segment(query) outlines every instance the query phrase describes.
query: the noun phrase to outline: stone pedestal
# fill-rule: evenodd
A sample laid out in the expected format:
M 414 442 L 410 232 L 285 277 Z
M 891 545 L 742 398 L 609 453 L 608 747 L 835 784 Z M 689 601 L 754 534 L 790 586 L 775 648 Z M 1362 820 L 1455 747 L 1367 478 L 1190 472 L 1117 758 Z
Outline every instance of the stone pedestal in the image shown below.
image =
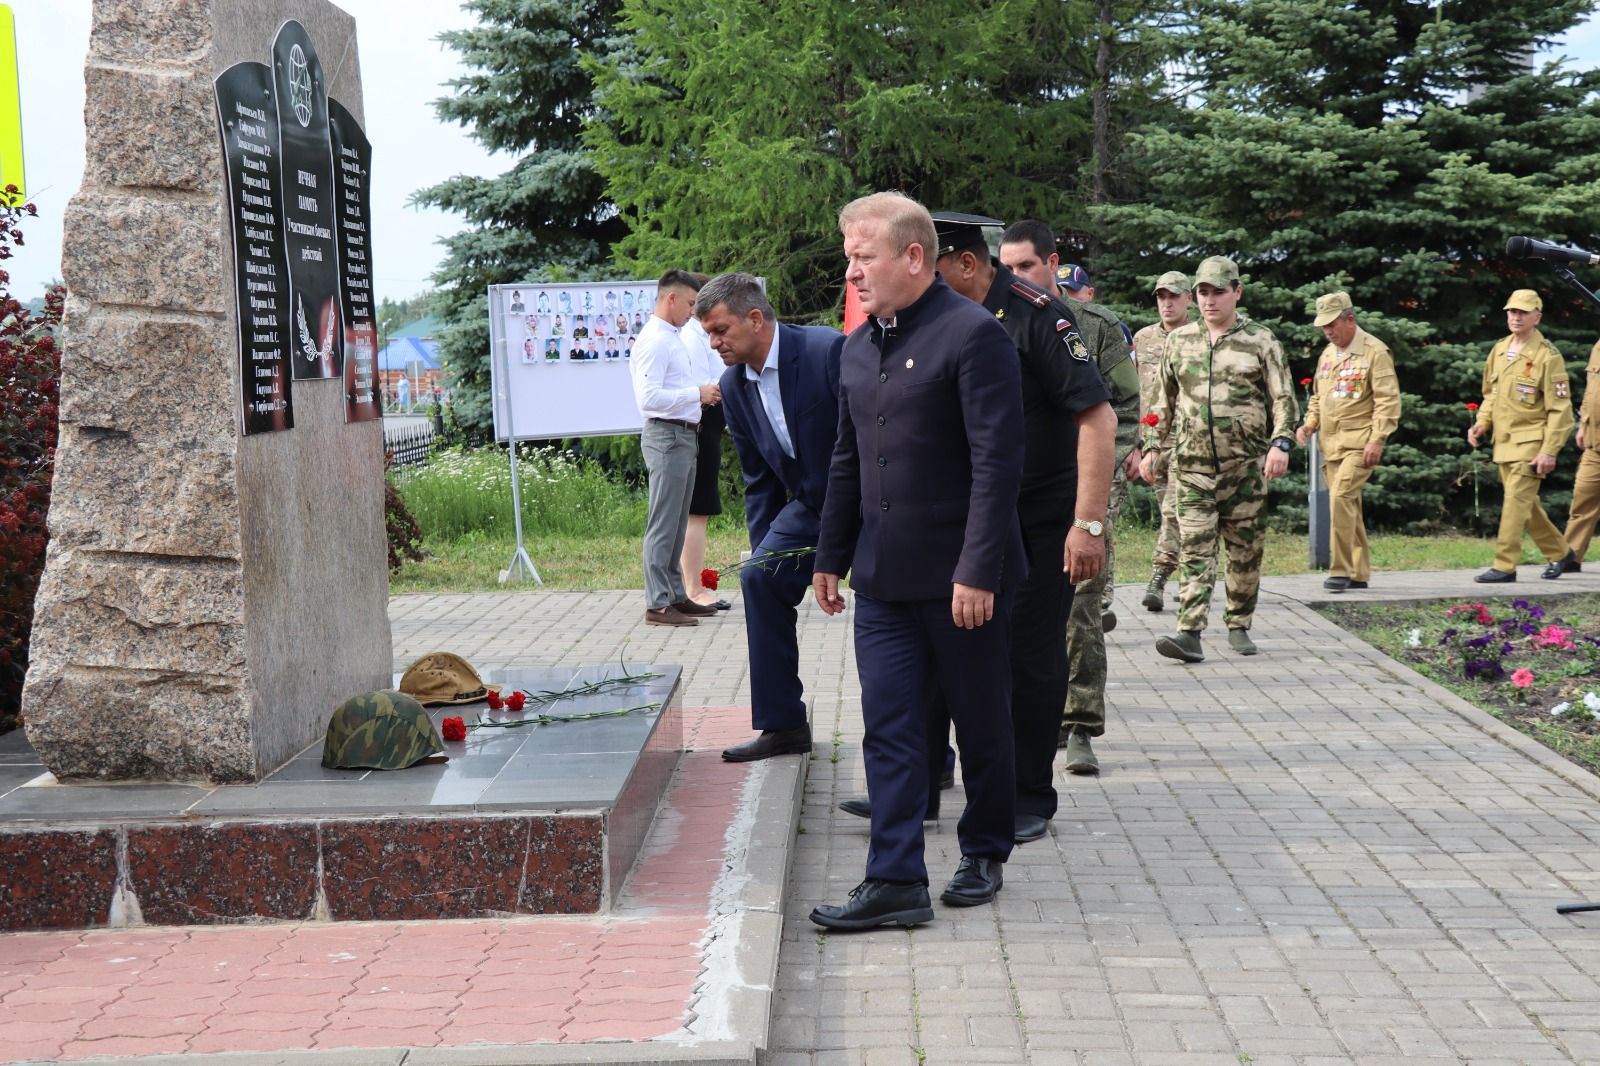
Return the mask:
M 326 57 L 328 92 L 361 118 L 354 20 L 323 0 L 96 0 L 86 79 L 87 167 L 65 221 L 63 270 L 68 287 L 60 438 L 49 522 L 52 539 L 38 599 L 23 709 L 28 736 L 46 766 L 62 778 L 255 781 L 319 736 L 336 704 L 357 692 L 390 686 L 392 649 L 388 618 L 381 421 L 347 424 L 340 380 L 293 383 L 294 429 L 246 436 L 241 433 L 238 341 L 227 197 L 211 81 L 237 61 L 266 61 L 277 27 L 292 17 L 306 26 Z

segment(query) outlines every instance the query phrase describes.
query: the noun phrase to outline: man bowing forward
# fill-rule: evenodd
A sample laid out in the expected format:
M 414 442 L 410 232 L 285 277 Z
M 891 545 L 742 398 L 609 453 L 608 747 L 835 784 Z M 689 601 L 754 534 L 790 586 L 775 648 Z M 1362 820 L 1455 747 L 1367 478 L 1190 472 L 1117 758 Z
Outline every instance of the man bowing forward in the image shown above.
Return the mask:
M 927 717 L 929 683 L 943 694 L 955 724 L 968 802 L 957 828 L 962 860 L 940 898 L 951 906 L 989 903 L 1000 889 L 1014 834 L 1014 771 L 1010 711 L 1009 620 L 1012 597 L 1026 566 L 1017 508 L 1023 457 L 1023 408 L 1019 359 L 1014 344 L 991 313 L 954 291 L 934 273 L 938 243 L 933 220 L 924 206 L 900 193 L 879 193 L 853 201 L 840 214 L 849 282 L 870 319 L 847 337 L 841 356 L 839 418 L 812 585 L 818 605 L 829 615 L 845 610 L 840 580 L 850 570 L 856 597 L 855 639 L 865 732 L 863 747 L 872 818 L 865 879 L 843 904 L 818 906 L 810 915 L 815 924 L 844 931 L 931 921 L 922 825 L 929 789 Z
M 839 364 L 843 335 L 829 328 L 780 325 L 756 277 L 730 272 L 712 279 L 700 290 L 695 311 L 712 346 L 727 367 L 720 381 L 724 415 L 746 481 L 746 519 L 755 562 L 741 571 L 751 681 L 753 726 L 761 735 L 723 751 L 724 760 L 738 762 L 810 752 L 812 741 L 800 678 L 795 608 L 811 585 L 812 558 L 791 553 L 816 547 L 830 458 L 836 437 Z

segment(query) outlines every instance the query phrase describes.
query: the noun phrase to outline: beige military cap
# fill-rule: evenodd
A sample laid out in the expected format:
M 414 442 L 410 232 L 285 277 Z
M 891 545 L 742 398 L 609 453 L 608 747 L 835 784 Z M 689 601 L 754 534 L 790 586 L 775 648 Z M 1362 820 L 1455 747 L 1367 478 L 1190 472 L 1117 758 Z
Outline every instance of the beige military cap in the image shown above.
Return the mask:
M 1354 305 L 1348 293 L 1341 291 L 1322 295 L 1316 302 L 1316 315 L 1313 325 L 1320 327 L 1328 325 L 1335 321 L 1347 310 L 1352 310 Z
M 1530 289 L 1520 289 L 1513 292 L 1508 299 L 1504 309 L 1508 310 L 1515 309 L 1525 311 L 1542 311 L 1542 301 L 1538 293 Z
M 1208 284 L 1220 288 L 1226 288 L 1239 281 L 1239 271 L 1235 262 L 1225 256 L 1212 256 L 1202 261 L 1195 275 L 1194 283 L 1197 288 L 1200 284 Z
M 1162 274 L 1157 280 L 1152 290 L 1152 295 L 1164 290 L 1174 294 L 1184 294 L 1192 291 L 1187 275 L 1180 271 L 1173 270 Z

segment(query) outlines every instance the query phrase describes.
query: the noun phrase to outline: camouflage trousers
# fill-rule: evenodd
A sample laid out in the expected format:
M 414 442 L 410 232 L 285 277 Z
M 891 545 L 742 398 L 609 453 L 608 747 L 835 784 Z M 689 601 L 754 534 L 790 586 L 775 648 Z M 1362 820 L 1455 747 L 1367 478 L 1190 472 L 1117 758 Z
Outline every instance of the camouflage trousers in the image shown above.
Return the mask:
M 1176 493 L 1172 491 L 1171 466 L 1171 449 L 1161 452 L 1155 465 L 1153 487 L 1158 499 L 1160 518 L 1160 524 L 1151 561 L 1152 571 L 1171 573 L 1177 569 L 1179 558 L 1179 539 L 1175 509 Z
M 1220 540 L 1227 554 L 1225 623 L 1228 628 L 1250 628 L 1257 601 L 1266 531 L 1264 514 L 1266 494 L 1261 458 L 1222 463 L 1219 471 L 1209 466 L 1194 468 L 1175 466 L 1168 494 L 1175 494 L 1180 545 L 1179 558 L 1180 583 L 1178 625 L 1181 630 L 1198 631 L 1206 628 L 1214 584 Z
M 1120 460 L 1116 465 L 1109 497 L 1105 523 L 1106 564 L 1099 575 L 1077 585 L 1068 622 L 1067 641 L 1069 664 L 1068 700 L 1062 726 L 1076 727 L 1095 737 L 1103 735 L 1105 727 L 1105 693 L 1107 662 L 1102 614 L 1111 606 L 1114 582 L 1113 525 L 1127 494 L 1127 483 Z

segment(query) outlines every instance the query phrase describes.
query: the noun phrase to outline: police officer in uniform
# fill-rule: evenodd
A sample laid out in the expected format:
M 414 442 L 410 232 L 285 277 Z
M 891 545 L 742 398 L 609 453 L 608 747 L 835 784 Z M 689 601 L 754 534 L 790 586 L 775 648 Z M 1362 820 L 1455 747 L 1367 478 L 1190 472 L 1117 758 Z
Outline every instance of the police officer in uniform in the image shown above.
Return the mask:
M 1476 448 L 1485 434 L 1492 432 L 1493 460 L 1499 468 L 1504 494 L 1494 565 L 1474 579 L 1482 584 L 1515 582 L 1525 528 L 1549 563 L 1542 576 L 1555 579 L 1579 560 L 1539 504 L 1538 493 L 1544 477 L 1554 470 L 1556 457 L 1572 429 L 1574 423 L 1566 365 L 1560 353 L 1537 328 L 1542 318 L 1542 299 L 1531 289 L 1513 291 L 1505 306 L 1510 335 L 1497 342 L 1486 359 L 1482 381 L 1483 400 L 1467 441 Z
M 1330 568 L 1323 586 L 1333 592 L 1368 588 L 1371 566 L 1362 508 L 1362 490 L 1381 459 L 1386 440 L 1398 426 L 1402 400 L 1390 348 L 1356 324 L 1355 309 L 1348 293 L 1340 291 L 1318 297 L 1314 322 L 1329 342 L 1320 355 L 1304 423 L 1295 433 L 1300 444 L 1307 445 L 1313 432 L 1318 434 L 1330 504 Z
M 1110 486 L 1117 419 L 1101 376 L 1078 332 L 1073 310 L 1042 288 L 1016 276 L 990 255 L 983 229 L 1002 225 L 997 219 L 949 212 L 935 214 L 940 274 L 952 288 L 991 311 L 1019 349 L 1023 378 L 1025 452 L 1023 479 L 1018 504 L 1030 569 L 1013 606 L 1011 659 L 1013 726 L 1017 782 L 1016 841 L 1025 842 L 1043 837 L 1058 805 L 1051 768 L 1069 681 L 1065 634 L 1076 582 L 1093 580 L 1103 567 L 1104 522 Z M 1098 635 L 1099 598 L 1096 590 L 1091 605 Z

